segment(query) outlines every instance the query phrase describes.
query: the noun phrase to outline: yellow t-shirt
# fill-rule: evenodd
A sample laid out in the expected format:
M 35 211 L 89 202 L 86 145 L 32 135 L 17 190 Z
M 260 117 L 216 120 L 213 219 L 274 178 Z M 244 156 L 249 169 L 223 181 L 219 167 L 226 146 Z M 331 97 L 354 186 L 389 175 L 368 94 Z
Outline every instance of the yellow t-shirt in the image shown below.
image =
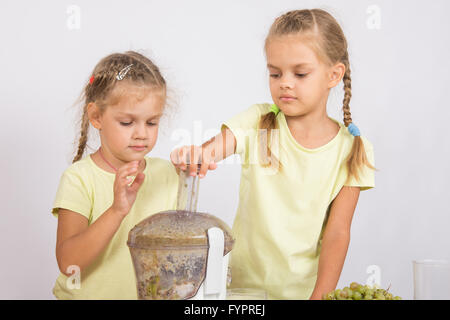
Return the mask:
M 296 141 L 289 130 L 284 114 L 280 112 L 276 119 L 279 136 L 279 149 L 274 148 L 273 152 L 281 162 L 282 171 L 272 168 L 264 168 L 258 164 L 257 128 L 260 116 L 269 112 L 271 104 L 256 104 L 222 124 L 231 130 L 237 139 L 236 153 L 240 155 L 242 166 L 238 208 L 233 226 L 233 233 L 236 238 L 230 261 L 232 279 L 231 288 L 263 288 L 267 293 L 269 299 L 309 299 L 316 283 L 323 227 L 332 202 L 343 186 L 358 186 L 363 190 L 374 187 L 374 171 L 366 167 L 360 173 L 360 182 L 350 179 L 346 184 L 347 170 L 344 161 L 351 149 L 354 137 L 350 134 L 344 124 L 330 118 L 340 125 L 340 130 L 334 138 L 323 146 L 313 149 L 305 148 Z M 370 163 L 375 166 L 372 144 L 365 138 L 361 136 Z
M 145 179 L 138 192 L 134 205 L 105 249 L 96 259 L 93 263 L 80 273 L 80 289 L 75 288 L 77 283 L 73 276 L 69 278 L 60 272 L 53 289 L 54 296 L 59 299 L 137 299 L 137 290 L 134 270 L 130 253 L 127 244 L 129 231 L 142 220 L 155 213 L 176 208 L 176 200 L 178 188 L 178 175 L 170 162 L 162 159 L 146 157 Z M 52 213 L 57 218 L 58 208 L 62 208 L 74 211 L 88 218 L 89 225 L 96 221 L 112 204 L 114 198 L 113 187 L 115 174 L 107 172 L 96 165 L 89 155 L 69 166 L 62 175 L 53 206 Z

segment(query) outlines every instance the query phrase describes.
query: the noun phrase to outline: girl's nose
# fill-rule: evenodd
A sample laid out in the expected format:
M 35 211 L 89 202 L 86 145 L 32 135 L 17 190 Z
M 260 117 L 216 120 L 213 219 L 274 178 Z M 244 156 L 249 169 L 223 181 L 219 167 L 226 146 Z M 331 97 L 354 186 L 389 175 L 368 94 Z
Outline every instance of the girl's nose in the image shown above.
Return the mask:
M 293 89 L 294 85 L 293 86 L 293 81 L 287 77 L 285 77 L 281 79 L 280 84 L 280 89 Z
M 281 83 L 280 85 L 280 89 L 293 89 L 293 85 L 289 83 Z
M 145 124 L 143 125 L 140 124 L 135 126 L 135 129 L 133 133 L 133 138 L 138 139 L 142 139 L 146 138 L 146 131 Z

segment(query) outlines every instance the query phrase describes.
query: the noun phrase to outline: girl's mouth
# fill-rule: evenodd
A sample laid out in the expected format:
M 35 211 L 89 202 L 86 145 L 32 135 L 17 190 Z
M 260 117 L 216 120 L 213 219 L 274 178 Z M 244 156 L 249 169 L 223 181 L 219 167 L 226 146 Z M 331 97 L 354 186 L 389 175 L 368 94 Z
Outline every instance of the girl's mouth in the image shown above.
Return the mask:
M 144 146 L 131 146 L 132 149 L 138 151 L 142 151 L 146 149 L 146 147 Z
M 284 102 L 288 102 L 293 101 L 298 99 L 294 97 L 285 96 L 281 96 L 283 97 L 280 97 L 280 100 Z

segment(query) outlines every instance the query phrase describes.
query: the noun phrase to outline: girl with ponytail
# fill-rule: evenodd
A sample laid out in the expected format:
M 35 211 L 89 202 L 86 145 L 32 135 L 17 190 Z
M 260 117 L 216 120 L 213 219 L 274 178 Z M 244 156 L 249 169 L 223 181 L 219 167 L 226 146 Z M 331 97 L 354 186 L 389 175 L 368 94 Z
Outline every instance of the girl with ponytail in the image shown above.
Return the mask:
M 216 167 L 216 163 L 234 153 L 241 155 L 242 168 L 238 207 L 233 226 L 236 241 L 231 256 L 231 288 L 263 288 L 271 299 L 321 299 L 322 295 L 335 289 L 343 267 L 350 239 L 351 222 L 360 192 L 374 187 L 374 157 L 372 144 L 361 135 L 351 116 L 350 103 L 352 93 L 350 65 L 346 38 L 334 16 L 320 9 L 290 11 L 277 18 L 270 28 L 264 47 L 266 56 L 272 102 L 254 105 L 222 124 L 222 133 L 200 146 L 186 146 L 171 152 L 171 161 L 179 168 L 196 174 L 196 167 L 190 164 L 201 163 L 200 177 Z M 343 123 L 327 116 L 327 102 L 330 90 L 342 82 L 344 86 Z

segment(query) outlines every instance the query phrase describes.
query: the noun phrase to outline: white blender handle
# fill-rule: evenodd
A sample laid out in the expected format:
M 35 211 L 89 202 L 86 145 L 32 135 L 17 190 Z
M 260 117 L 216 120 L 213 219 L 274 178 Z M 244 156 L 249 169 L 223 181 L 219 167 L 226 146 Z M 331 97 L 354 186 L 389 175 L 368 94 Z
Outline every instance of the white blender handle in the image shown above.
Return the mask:
M 204 291 L 205 295 L 215 294 L 219 295 L 222 289 L 223 267 L 224 238 L 224 234 L 222 230 L 216 227 L 211 227 L 213 228 L 208 229 L 208 238 L 209 246 L 207 264 L 206 273 L 206 277 L 204 283 Z

